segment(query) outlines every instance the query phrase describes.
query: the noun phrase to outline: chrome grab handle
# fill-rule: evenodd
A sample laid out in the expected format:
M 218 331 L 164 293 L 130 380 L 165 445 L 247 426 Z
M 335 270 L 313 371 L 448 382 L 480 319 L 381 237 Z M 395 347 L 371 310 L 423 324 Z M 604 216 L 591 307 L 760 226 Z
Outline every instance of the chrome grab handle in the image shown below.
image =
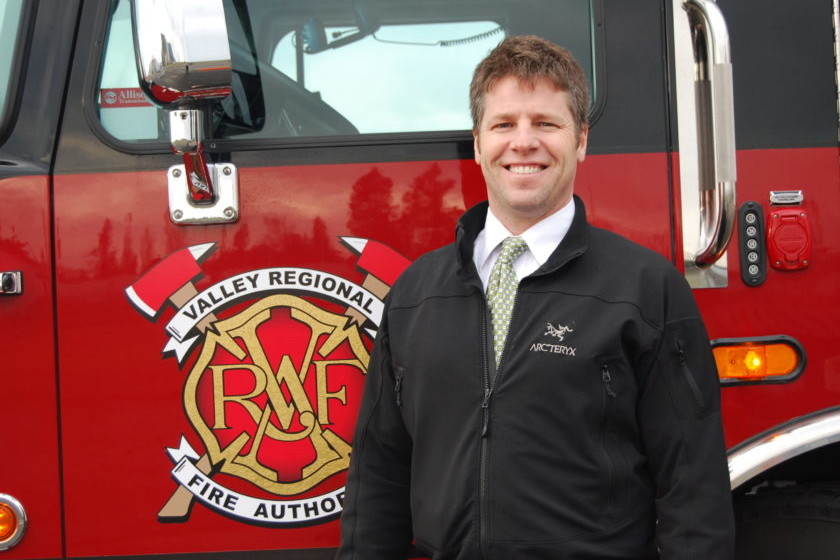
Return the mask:
M 693 264 L 702 269 L 708 268 L 721 258 L 730 240 L 734 226 L 736 211 L 736 177 L 733 84 L 728 30 L 722 14 L 716 3 L 711 0 L 685 0 L 683 6 L 688 14 L 690 24 L 695 63 L 695 91 L 698 126 L 700 219 L 700 248 L 693 256 Z

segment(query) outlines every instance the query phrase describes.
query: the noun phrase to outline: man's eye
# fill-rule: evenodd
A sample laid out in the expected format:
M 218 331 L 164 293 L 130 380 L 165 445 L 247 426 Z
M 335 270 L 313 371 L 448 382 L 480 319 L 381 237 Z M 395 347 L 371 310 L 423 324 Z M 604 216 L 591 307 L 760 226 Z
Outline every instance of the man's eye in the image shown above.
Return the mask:
M 558 126 L 551 122 L 540 122 L 539 125 L 541 127 L 555 127 Z
M 496 129 L 503 128 L 508 128 L 512 125 L 509 123 L 502 122 L 494 124 L 492 128 Z

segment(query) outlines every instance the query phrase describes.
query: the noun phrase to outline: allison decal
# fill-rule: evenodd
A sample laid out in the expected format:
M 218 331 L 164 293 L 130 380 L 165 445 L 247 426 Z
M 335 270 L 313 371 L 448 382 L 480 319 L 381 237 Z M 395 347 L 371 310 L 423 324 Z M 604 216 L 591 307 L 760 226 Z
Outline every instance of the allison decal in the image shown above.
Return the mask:
M 149 319 L 156 321 L 170 303 L 176 310 L 164 327 L 169 338 L 162 352 L 186 371 L 182 402 L 185 413 L 203 449 L 196 449 L 184 434 L 166 451 L 173 464 L 170 475 L 178 485 L 158 514 L 160 522 L 186 522 L 195 501 L 227 516 L 249 523 L 282 527 L 320 523 L 339 516 L 344 496 L 343 478 L 335 477 L 348 469 L 355 415 L 347 412 L 348 394 L 360 395 L 369 361 L 372 341 L 382 317 L 384 296 L 409 261 L 380 242 L 346 237 L 340 240 L 359 257 L 357 265 L 366 275 L 360 284 L 324 271 L 303 268 L 281 267 L 252 270 L 224 279 L 200 291 L 194 283 L 201 275 L 201 263 L 213 253 L 215 243 L 191 246 L 168 255 L 125 290 L 130 302 Z

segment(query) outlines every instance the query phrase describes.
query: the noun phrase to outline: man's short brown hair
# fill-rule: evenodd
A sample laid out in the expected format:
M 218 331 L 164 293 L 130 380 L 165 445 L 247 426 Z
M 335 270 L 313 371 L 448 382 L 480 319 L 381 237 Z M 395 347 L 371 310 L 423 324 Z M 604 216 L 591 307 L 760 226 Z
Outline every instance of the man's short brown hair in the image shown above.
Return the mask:
M 475 68 L 470 88 L 470 107 L 474 131 L 477 131 L 483 114 L 485 94 L 501 79 L 512 76 L 524 83 L 534 87 L 540 79 L 546 79 L 558 89 L 568 93 L 570 101 L 570 108 L 575 120 L 576 129 L 579 134 L 588 123 L 589 92 L 584 72 L 570 51 L 547 40 L 534 36 L 524 35 L 507 37 L 489 53 L 487 57 Z

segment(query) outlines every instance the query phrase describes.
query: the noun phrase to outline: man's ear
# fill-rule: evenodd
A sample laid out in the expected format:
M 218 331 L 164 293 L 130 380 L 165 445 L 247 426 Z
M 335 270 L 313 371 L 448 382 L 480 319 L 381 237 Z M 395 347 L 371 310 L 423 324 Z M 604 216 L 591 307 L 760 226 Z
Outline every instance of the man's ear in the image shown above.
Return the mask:
M 585 160 L 586 152 L 588 144 L 588 140 L 589 126 L 583 126 L 580 133 L 578 141 L 577 154 L 577 159 L 580 164 Z
M 477 164 L 480 164 L 480 154 L 478 136 L 478 131 L 473 129 L 474 149 L 474 159 Z

